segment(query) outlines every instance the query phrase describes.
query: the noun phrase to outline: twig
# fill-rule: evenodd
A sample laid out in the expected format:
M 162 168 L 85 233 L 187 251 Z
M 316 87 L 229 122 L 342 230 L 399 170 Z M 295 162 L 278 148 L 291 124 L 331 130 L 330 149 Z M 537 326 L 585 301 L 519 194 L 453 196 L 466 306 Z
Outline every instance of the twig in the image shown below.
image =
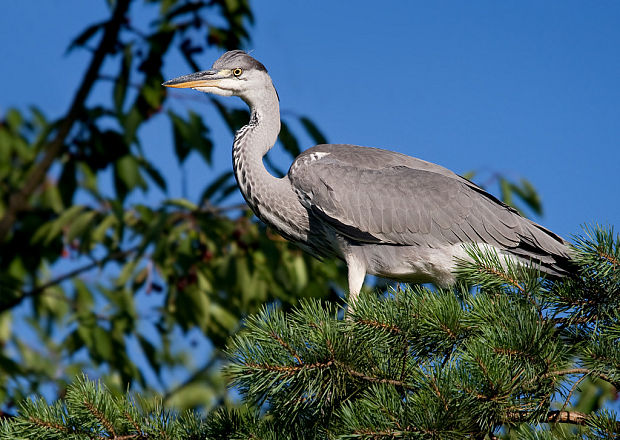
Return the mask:
M 555 376 L 574 374 L 587 374 L 592 376 L 597 377 L 604 381 L 608 382 L 618 389 L 620 389 L 620 383 L 614 380 L 610 377 L 602 373 L 597 372 L 586 368 L 577 368 L 573 369 L 551 372 L 547 373 L 540 377 L 540 379 L 544 379 Z
M 34 417 L 30 416 L 28 419 L 29 422 L 35 425 L 58 431 L 60 431 L 68 433 L 70 430 L 69 428 L 63 425 L 51 422 Z
M 529 295 L 525 292 L 524 288 L 520 285 L 518 281 L 511 277 L 507 274 L 503 272 L 499 271 L 492 267 L 481 264 L 480 266 L 488 273 L 490 273 L 504 280 L 507 284 L 511 285 L 519 290 L 519 292 L 529 297 Z M 483 271 L 479 270 L 481 272 Z
M 85 399 L 82 403 L 92 415 L 96 418 L 112 437 L 112 438 L 116 439 L 117 435 L 115 431 L 114 426 L 112 423 L 95 405 Z
M 403 381 L 385 378 L 381 378 L 370 376 L 352 369 L 352 368 L 345 364 L 338 362 L 337 361 L 337 365 L 341 367 L 348 373 L 355 377 L 365 380 L 369 382 L 378 383 L 384 383 L 388 384 L 402 387 L 406 389 L 412 389 L 411 385 Z
M 601 257 L 606 260 L 610 263 L 615 266 L 620 266 L 620 262 L 618 259 L 611 255 L 601 250 L 597 249 L 598 252 Z
M 129 249 L 111 254 L 105 257 L 61 275 L 29 291 L 24 292 L 19 296 L 13 298 L 9 301 L 3 302 L 0 306 L 0 313 L 16 306 L 27 298 L 36 296 L 42 294 L 45 290 L 66 280 L 93 269 L 102 265 L 108 262 L 121 259 L 138 250 L 138 245 Z
M 267 371 L 282 373 L 286 374 L 287 376 L 291 376 L 302 370 L 322 369 L 329 368 L 334 365 L 334 361 L 329 361 L 325 363 L 319 363 L 296 365 L 272 365 L 265 363 L 257 364 L 259 363 L 246 362 L 245 366 L 251 369 L 257 369 Z
M 396 326 L 375 320 L 361 319 L 357 319 L 355 322 L 363 325 L 375 328 L 379 328 L 397 334 L 401 334 L 402 330 Z
M 290 345 L 285 342 L 282 338 L 272 331 L 269 335 L 276 340 L 279 344 L 280 345 L 288 351 L 290 355 L 294 357 L 299 366 L 304 365 L 304 363 L 300 357 Z
M 586 368 L 574 368 L 572 369 L 562 370 L 549 372 L 543 375 L 536 379 L 536 381 L 545 379 L 556 376 L 559 376 L 575 374 L 587 374 L 591 372 L 592 371 Z
M 564 410 L 568 404 L 573 393 L 578 386 L 587 376 L 586 374 L 585 374 L 581 376 L 579 380 L 577 380 L 571 388 L 568 394 L 562 407 L 561 406 L 561 410 Z
M 550 321 L 558 325 L 559 328 L 564 328 L 569 325 L 576 324 L 585 324 L 590 323 L 598 318 L 594 315 L 595 316 L 590 316 L 568 317 L 562 317 L 552 318 Z

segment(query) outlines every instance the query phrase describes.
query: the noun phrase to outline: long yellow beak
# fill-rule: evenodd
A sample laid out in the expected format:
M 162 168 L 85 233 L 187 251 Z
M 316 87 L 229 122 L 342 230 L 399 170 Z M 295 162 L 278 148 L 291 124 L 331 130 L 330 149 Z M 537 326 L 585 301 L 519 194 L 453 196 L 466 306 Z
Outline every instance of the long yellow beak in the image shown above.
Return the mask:
M 187 88 L 210 87 L 217 87 L 219 80 L 226 76 L 224 76 L 222 71 L 217 71 L 212 70 L 208 71 L 204 71 L 181 76 L 167 81 L 162 84 L 163 86 L 175 88 Z

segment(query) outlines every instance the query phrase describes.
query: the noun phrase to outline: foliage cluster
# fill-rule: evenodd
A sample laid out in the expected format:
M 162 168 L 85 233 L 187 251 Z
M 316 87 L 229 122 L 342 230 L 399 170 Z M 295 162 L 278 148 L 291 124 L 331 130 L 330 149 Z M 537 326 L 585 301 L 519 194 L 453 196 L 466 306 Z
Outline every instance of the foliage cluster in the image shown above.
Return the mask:
M 0 405 L 9 412 L 13 404 L 43 388 L 54 390 L 47 397 L 63 397 L 66 384 L 83 370 L 105 378 L 109 387 L 123 389 L 130 383 L 146 389 L 157 388 L 166 393 L 166 403 L 183 407 L 215 404 L 226 393 L 218 369 L 223 341 L 237 330 L 241 318 L 264 302 L 278 301 L 288 305 L 301 296 L 327 296 L 343 279 L 335 261 L 320 264 L 254 222 L 245 205 L 232 204 L 229 197 L 236 186 L 230 170 L 218 175 L 211 170 L 214 146 L 212 129 L 182 102 L 172 103 L 166 88 L 162 88 L 164 59 L 174 55 L 186 61 L 186 71 L 201 70 L 198 60 L 206 50 L 236 49 L 248 44 L 253 15 L 247 0 L 186 1 L 182 0 L 109 1 L 109 17 L 82 30 L 67 50 L 89 50 L 93 54 L 67 113 L 54 121 L 34 106 L 29 112 L 11 109 L 0 119 L 0 343 L 5 348 L 0 355 Z M 199 199 L 189 200 L 168 191 L 169 176 L 152 162 L 142 136 L 148 125 L 170 124 L 179 174 L 187 161 L 202 161 L 206 171 Z M 324 137 L 307 117 L 293 115 L 283 121 L 282 147 L 291 155 L 299 153 L 299 135 L 324 143 Z M 248 113 L 213 99 L 205 102 L 213 106 L 232 133 L 248 120 Z M 199 329 L 199 342 L 215 348 L 202 364 L 195 365 L 186 353 L 197 332 L 189 336 L 190 329 Z M 165 372 L 186 369 L 187 383 L 169 382 Z M 110 89 L 109 95 L 95 92 Z
M 140 412 L 124 398 L 112 397 L 86 381 L 75 385 L 65 407 L 60 403 L 50 407 L 41 402 L 27 403 L 16 420 L 1 425 L 5 436 L 16 438 L 33 432 L 45 439 L 75 431 L 76 438 L 169 438 L 162 433 L 176 430 L 173 438 L 264 438 L 345 439 L 444 438 L 618 439 L 620 424 L 615 413 L 603 410 L 585 413 L 570 408 L 574 392 L 586 378 L 619 389 L 620 381 L 620 236 L 597 228 L 578 240 L 575 258 L 579 275 L 571 279 L 545 280 L 534 268 L 513 265 L 496 254 L 470 248 L 474 261 L 460 266 L 462 284 L 451 291 L 418 286 L 376 295 L 362 295 L 352 314 L 316 299 L 303 301 L 291 312 L 267 306 L 249 318 L 243 331 L 233 338 L 227 352 L 232 362 L 226 371 L 248 405 L 243 409 L 219 409 L 205 419 L 193 414 L 169 419 L 160 408 L 154 413 Z

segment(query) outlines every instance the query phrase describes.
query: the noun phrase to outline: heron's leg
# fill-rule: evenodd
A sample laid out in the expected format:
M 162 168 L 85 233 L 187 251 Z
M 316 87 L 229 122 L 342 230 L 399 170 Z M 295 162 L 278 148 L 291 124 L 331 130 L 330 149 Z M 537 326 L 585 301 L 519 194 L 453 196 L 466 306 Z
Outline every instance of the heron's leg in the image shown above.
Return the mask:
M 354 309 L 356 303 L 366 275 L 366 266 L 358 258 L 353 255 L 348 255 L 345 259 L 348 269 L 348 284 L 349 288 L 348 307 L 348 313 L 351 313 Z

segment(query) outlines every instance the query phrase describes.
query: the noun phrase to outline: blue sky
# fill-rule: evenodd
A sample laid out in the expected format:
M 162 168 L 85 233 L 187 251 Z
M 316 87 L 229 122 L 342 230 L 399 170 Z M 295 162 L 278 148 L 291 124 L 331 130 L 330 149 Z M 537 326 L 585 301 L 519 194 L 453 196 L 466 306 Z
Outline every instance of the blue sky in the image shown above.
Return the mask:
M 526 177 L 541 193 L 545 213 L 537 220 L 565 237 L 578 232 L 582 223 L 620 224 L 619 184 L 620 158 L 620 3 L 611 1 L 583 2 L 486 1 L 394 2 L 380 4 L 373 1 L 348 2 L 291 0 L 254 2 L 255 23 L 250 48 L 254 56 L 267 66 L 280 95 L 283 114 L 308 114 L 332 141 L 392 149 L 435 162 L 460 173 L 479 169 L 482 183 L 495 171 L 516 179 Z M 0 19 L 0 60 L 0 112 L 11 106 L 25 107 L 34 102 L 51 118 L 65 111 L 91 54 L 83 51 L 64 54 L 69 40 L 88 24 L 100 19 L 105 12 L 104 2 L 69 0 L 61 2 L 5 2 Z M 171 179 L 170 197 L 180 195 L 180 169 L 171 166 L 172 148 L 169 123 L 162 117 L 156 117 L 142 132 L 147 152 Z M 188 107 L 200 112 L 215 130 L 217 170 L 229 168 L 232 135 L 227 132 L 209 105 L 194 92 L 186 91 L 170 104 L 182 112 Z M 188 182 L 190 198 L 200 193 L 208 169 L 196 157 L 183 170 Z M 180 59 L 169 57 L 164 68 L 169 77 L 190 72 Z M 211 50 L 199 59 L 206 69 L 219 54 Z M 275 149 L 275 161 L 286 169 L 288 159 Z M 95 90 L 92 100 L 110 92 L 103 86 Z

